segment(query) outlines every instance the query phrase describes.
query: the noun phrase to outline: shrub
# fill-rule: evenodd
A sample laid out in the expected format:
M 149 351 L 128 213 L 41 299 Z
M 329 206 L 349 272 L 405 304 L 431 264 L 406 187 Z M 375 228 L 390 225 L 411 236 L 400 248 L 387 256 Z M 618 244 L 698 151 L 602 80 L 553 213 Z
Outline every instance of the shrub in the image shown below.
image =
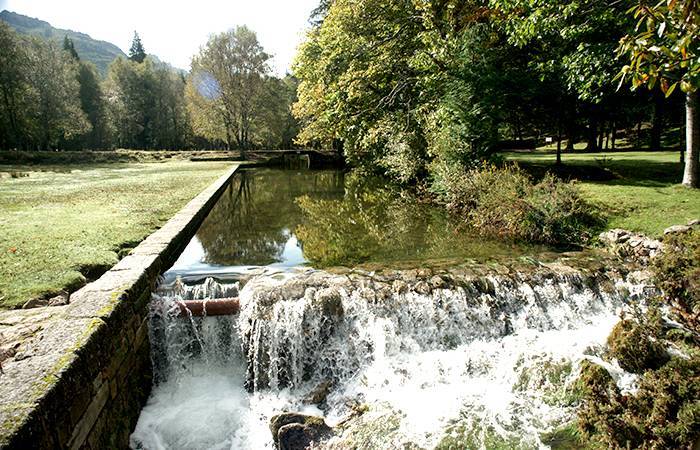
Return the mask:
M 458 165 L 440 164 L 433 167 L 432 191 L 454 212 L 462 215 L 468 224 L 484 234 L 524 241 L 557 244 L 586 242 L 590 237 L 590 230 L 601 224 L 595 208 L 580 196 L 575 185 L 561 181 L 548 174 L 540 182 L 534 183 L 527 174 L 514 165 L 500 167 L 485 165 L 468 170 L 461 169 Z
M 586 362 L 576 383 L 582 398 L 582 405 L 578 412 L 579 428 L 584 435 L 610 448 L 688 449 L 696 447 L 700 439 L 700 352 L 697 332 L 698 316 L 700 272 L 700 233 L 696 232 L 668 238 L 664 254 L 653 261 L 656 282 L 663 291 L 662 302 L 670 303 L 674 308 L 683 327 L 663 327 L 662 314 L 658 308 L 652 307 L 636 321 L 624 320 L 617 325 L 608 339 L 609 355 L 617 358 L 624 369 L 640 373 L 637 392 L 626 395 L 621 394 L 604 368 Z M 672 345 L 684 353 L 682 356 L 668 355 L 663 348 Z
M 655 337 L 649 327 L 632 320 L 621 320 L 614 328 L 607 341 L 609 356 L 617 359 L 620 367 L 629 372 L 640 374 L 649 369 L 657 369 L 668 361 L 668 356 L 664 347 Z
M 665 241 L 666 251 L 660 256 L 654 259 L 652 267 L 654 271 L 656 284 L 663 291 L 667 302 L 671 304 L 681 320 L 696 331 L 700 330 L 700 233 L 697 229 L 685 234 L 672 235 Z

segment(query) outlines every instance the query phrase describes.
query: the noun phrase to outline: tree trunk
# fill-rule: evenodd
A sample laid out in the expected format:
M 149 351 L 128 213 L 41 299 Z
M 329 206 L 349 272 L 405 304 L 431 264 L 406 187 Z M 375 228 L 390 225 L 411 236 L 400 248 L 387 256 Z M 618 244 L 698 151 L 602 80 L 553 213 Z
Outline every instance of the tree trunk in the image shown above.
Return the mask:
M 597 151 L 598 148 L 597 143 L 598 134 L 597 131 L 597 124 L 595 118 L 591 116 L 589 125 L 589 129 L 587 131 L 588 136 L 587 137 L 587 146 L 586 151 Z
M 611 148 L 613 151 L 616 150 L 617 130 L 617 125 L 614 121 L 612 124 L 611 137 Z
M 650 145 L 650 150 L 655 151 L 661 150 L 661 139 L 663 128 L 663 116 L 665 99 L 661 93 L 655 90 L 654 99 L 654 113 L 652 123 L 652 129 L 651 129 L 649 145 Z
M 557 126 L 557 146 L 556 159 L 556 163 L 558 166 L 562 164 L 561 156 L 562 140 L 562 122 L 561 115 L 560 115 Z
M 686 97 L 686 146 L 685 167 L 683 179 L 683 185 L 692 188 L 696 188 L 700 187 L 700 182 L 698 174 L 700 151 L 700 115 L 698 111 L 698 107 L 700 92 L 696 92 L 688 93 Z

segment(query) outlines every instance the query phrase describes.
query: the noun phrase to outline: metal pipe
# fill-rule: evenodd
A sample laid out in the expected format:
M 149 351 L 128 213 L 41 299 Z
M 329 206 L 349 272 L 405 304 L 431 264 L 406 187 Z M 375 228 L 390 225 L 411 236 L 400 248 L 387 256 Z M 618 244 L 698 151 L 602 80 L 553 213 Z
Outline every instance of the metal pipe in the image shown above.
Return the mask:
M 239 298 L 224 298 L 222 299 L 198 300 L 189 300 L 177 302 L 180 309 L 179 317 L 186 317 L 193 316 L 195 317 L 212 316 L 233 315 L 238 313 L 240 309 Z

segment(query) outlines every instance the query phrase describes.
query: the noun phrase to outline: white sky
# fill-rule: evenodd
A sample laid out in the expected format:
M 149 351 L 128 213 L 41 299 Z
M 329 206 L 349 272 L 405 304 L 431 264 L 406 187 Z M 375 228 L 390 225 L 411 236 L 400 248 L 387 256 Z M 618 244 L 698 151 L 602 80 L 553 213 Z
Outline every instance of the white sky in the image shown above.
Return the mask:
M 318 5 L 318 0 L 207 0 L 185 1 L 171 0 L 0 0 L 0 10 L 5 9 L 49 22 L 54 27 L 83 32 L 96 39 L 108 41 L 118 46 L 127 53 L 135 30 L 139 33 L 146 51 L 179 68 L 189 69 L 191 58 L 206 41 L 210 34 L 225 31 L 238 25 L 245 25 L 254 30 L 266 51 L 274 56 L 272 63 L 273 71 L 282 76 L 290 67 L 297 48 L 307 27 L 309 14 Z

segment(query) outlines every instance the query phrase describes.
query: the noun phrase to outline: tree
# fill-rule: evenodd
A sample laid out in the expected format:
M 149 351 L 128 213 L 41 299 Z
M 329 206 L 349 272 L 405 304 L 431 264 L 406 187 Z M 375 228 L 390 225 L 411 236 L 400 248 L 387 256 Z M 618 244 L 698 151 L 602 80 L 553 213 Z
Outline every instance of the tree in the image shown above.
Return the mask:
M 181 76 L 165 64 L 154 62 L 150 57 L 139 63 L 118 57 L 110 66 L 106 83 L 107 94 L 112 121 L 117 124 L 116 133 L 118 145 L 131 148 L 146 148 L 150 149 L 167 148 L 174 149 L 184 147 L 189 133 L 189 126 L 184 99 L 184 82 Z
M 33 126 L 27 128 L 33 140 L 40 149 L 47 149 L 54 148 L 63 140 L 70 139 L 90 131 L 90 124 L 81 108 L 79 93 L 80 88 L 77 77 L 77 65 L 70 55 L 57 47 L 53 41 L 44 42 L 36 38 L 30 38 L 27 47 L 27 82 L 33 101 L 31 102 L 30 119 Z
M 145 60 L 147 56 L 141 41 L 140 37 L 136 31 L 134 34 L 129 52 L 129 59 L 137 63 L 141 63 Z
M 74 44 L 72 40 L 66 35 L 64 36 L 63 45 L 63 49 L 68 52 L 73 59 L 77 61 L 81 60 L 74 46 Z
M 85 135 L 82 141 L 82 146 L 94 149 L 104 149 L 110 147 L 111 127 L 109 120 L 107 106 L 99 76 L 94 64 L 82 60 L 79 65 L 78 80 L 80 86 L 79 93 L 81 107 L 86 115 L 91 127 L 90 132 Z
M 24 143 L 25 115 L 24 101 L 27 92 L 26 79 L 26 58 L 19 40 L 17 36 L 4 21 L 0 21 L 0 148 L 22 147 Z
M 558 137 L 557 159 L 561 158 L 561 134 L 567 134 L 569 150 L 573 150 L 573 144 L 578 134 L 586 138 L 588 151 L 600 150 L 604 137 L 610 133 L 614 136 L 617 128 L 623 121 L 623 115 L 637 102 L 634 97 L 617 92 L 614 77 L 623 65 L 612 56 L 620 40 L 633 24 L 626 12 L 625 2 L 605 2 L 597 0 L 552 0 L 548 1 L 510 0 L 491 0 L 492 4 L 503 14 L 498 18 L 511 44 L 522 48 L 529 53 L 526 70 L 546 81 L 550 88 L 549 93 L 541 92 L 536 96 L 539 101 L 548 98 L 555 100 L 545 115 L 555 125 L 548 128 Z M 576 128 L 581 128 L 582 133 L 577 133 Z
M 679 86 L 686 95 L 686 152 L 683 185 L 693 188 L 700 188 L 700 111 L 700 94 L 698 90 L 700 86 L 700 3 L 696 0 L 662 0 L 654 5 L 642 0 L 635 8 L 630 10 L 638 20 L 635 32 L 627 35 L 620 43 L 619 52 L 629 57 L 629 64 L 621 69 L 621 83 L 630 78 L 633 90 L 645 84 L 650 90 L 657 86 L 669 97 Z
M 262 110 L 259 100 L 264 88 L 265 75 L 270 71 L 267 63 L 270 58 L 259 43 L 255 32 L 242 25 L 232 30 L 213 36 L 192 60 L 189 88 L 187 94 L 189 109 L 193 118 L 195 131 L 210 139 L 224 141 L 229 148 L 236 147 L 240 149 L 244 158 L 246 151 L 253 146 L 255 127 L 260 125 Z
M 266 77 L 263 90 L 260 98 L 261 108 L 261 119 L 257 134 L 261 144 L 268 148 L 292 149 L 294 145 L 294 139 L 298 132 L 298 123 L 292 114 L 291 108 L 296 99 L 296 94 L 298 82 L 293 76 L 288 75 L 281 79 L 276 77 Z

